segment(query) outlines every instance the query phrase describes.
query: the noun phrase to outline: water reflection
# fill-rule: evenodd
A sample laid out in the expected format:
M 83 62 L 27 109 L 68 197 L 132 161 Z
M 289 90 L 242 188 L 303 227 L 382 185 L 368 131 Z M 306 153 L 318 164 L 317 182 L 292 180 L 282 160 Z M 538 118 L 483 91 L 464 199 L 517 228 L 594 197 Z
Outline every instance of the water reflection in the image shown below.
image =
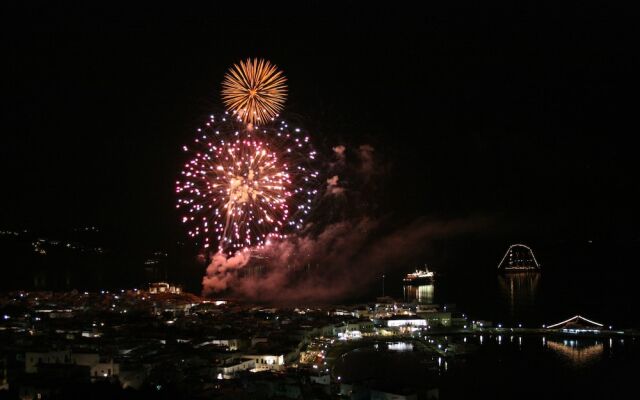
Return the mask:
M 409 342 L 390 342 L 386 344 L 389 351 L 413 351 L 413 344 Z
M 536 299 L 540 278 L 540 273 L 534 272 L 522 272 L 518 273 L 510 273 L 497 276 L 502 296 L 506 298 L 509 310 L 509 315 L 512 319 L 518 316 L 523 317 L 535 307 Z
M 434 284 L 429 284 L 427 285 L 414 286 L 412 285 L 405 285 L 403 288 L 405 301 L 410 302 L 415 301 L 422 304 L 432 304 L 434 299 Z
M 577 365 L 582 365 L 590 363 L 598 359 L 602 355 L 604 348 L 603 344 L 596 341 L 595 344 L 586 344 L 577 340 L 563 340 L 563 341 L 547 340 L 547 347 L 559 354 L 565 357 L 573 363 Z
M 342 382 L 370 385 L 381 387 L 391 387 L 408 388 L 412 390 L 425 390 L 433 387 L 435 374 L 439 373 L 438 361 L 435 355 L 424 351 L 417 351 L 413 342 L 391 342 L 385 343 L 381 342 L 373 345 L 369 345 L 349 351 L 335 360 L 333 372 L 342 377 Z M 446 368 L 446 359 L 440 358 L 440 368 Z

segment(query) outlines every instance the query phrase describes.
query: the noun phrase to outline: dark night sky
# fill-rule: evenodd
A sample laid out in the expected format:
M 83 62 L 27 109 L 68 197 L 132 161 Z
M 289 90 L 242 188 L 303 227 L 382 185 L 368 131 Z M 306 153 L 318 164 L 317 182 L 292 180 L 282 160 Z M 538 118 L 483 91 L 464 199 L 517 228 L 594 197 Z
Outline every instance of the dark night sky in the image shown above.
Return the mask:
M 182 161 L 179 149 L 206 115 L 221 108 L 219 89 L 225 69 L 243 57 L 258 56 L 269 58 L 287 73 L 290 92 L 284 114 L 299 114 L 314 133 L 320 150 L 330 153 L 331 145 L 372 143 L 377 156 L 392 167 L 383 185 L 386 211 L 406 220 L 423 215 L 441 218 L 486 215 L 496 218 L 516 237 L 556 240 L 597 237 L 638 238 L 638 179 L 635 111 L 637 100 L 629 84 L 637 68 L 632 58 L 638 47 L 631 41 L 633 21 L 626 10 L 586 6 L 578 3 L 563 10 L 538 6 L 529 8 L 465 7 L 414 9 L 409 5 L 362 7 L 314 1 L 297 9 L 257 10 L 250 14 L 244 5 L 178 8 L 153 5 L 148 8 L 115 7 L 111 2 L 90 8 L 43 5 L 3 6 L 4 126 L 0 141 L 3 193 L 0 208 L 0 226 L 60 228 L 94 223 L 150 246 L 184 237 L 174 212 L 173 184 Z

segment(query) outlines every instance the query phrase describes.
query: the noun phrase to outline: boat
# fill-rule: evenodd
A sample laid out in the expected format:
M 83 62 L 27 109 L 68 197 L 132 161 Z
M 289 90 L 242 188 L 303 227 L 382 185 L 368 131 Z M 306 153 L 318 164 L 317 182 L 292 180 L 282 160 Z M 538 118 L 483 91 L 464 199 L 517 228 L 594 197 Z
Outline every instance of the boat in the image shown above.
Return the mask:
M 421 285 L 426 284 L 433 283 L 434 279 L 434 272 L 428 270 L 426 265 L 424 270 L 418 269 L 411 273 L 407 274 L 403 280 L 406 285 Z
M 507 250 L 497 267 L 499 272 L 510 273 L 532 272 L 536 273 L 540 272 L 541 268 L 532 250 L 529 246 L 522 244 L 512 244 Z

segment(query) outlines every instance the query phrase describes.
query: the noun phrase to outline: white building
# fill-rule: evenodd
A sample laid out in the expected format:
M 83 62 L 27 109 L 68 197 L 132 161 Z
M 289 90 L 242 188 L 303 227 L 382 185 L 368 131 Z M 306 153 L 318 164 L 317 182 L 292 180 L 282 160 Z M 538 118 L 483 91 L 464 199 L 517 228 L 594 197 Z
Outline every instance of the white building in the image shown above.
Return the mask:
M 219 371 L 222 376 L 221 377 L 225 379 L 230 379 L 234 377 L 238 373 L 244 371 L 249 371 L 255 369 L 256 365 L 255 360 L 251 359 L 242 361 L 229 365 L 219 368 Z
M 149 293 L 153 294 L 164 293 L 180 294 L 182 291 L 181 287 L 164 282 L 149 283 Z
M 329 385 L 331 381 L 330 376 L 329 374 L 325 374 L 321 375 L 313 375 L 309 376 L 310 382 L 315 383 L 322 385 Z
M 114 362 L 112 359 L 107 361 L 101 361 L 99 354 L 95 353 L 73 353 L 69 350 L 63 350 L 59 351 L 39 352 L 27 352 L 25 355 L 25 372 L 30 374 L 38 372 L 38 364 L 78 365 L 89 367 L 90 375 L 91 379 L 100 378 L 108 378 L 119 375 L 119 364 Z
M 254 360 L 255 366 L 252 371 L 277 370 L 284 368 L 284 355 L 247 355 L 242 358 L 249 360 Z
M 386 325 L 391 328 L 408 327 L 426 327 L 427 323 L 426 319 L 422 318 L 410 317 L 405 318 L 395 318 L 386 320 Z
M 219 346 L 225 348 L 229 351 L 237 351 L 240 347 L 240 339 L 213 339 L 201 343 L 195 346 L 197 348 L 203 347 L 209 345 Z
M 25 357 L 25 373 L 38 373 L 38 364 L 72 364 L 71 353 L 69 350 L 63 350 L 61 351 L 35 352 L 26 352 Z
M 119 376 L 119 364 L 113 362 L 113 359 L 108 362 L 103 362 L 95 364 L 91 366 L 91 375 L 92 379 L 99 378 L 109 378 L 115 376 Z
M 417 394 L 413 393 L 394 393 L 378 390 L 371 390 L 370 395 L 370 400 L 418 400 Z
M 429 327 L 447 327 L 451 326 L 451 312 L 445 312 L 427 311 L 425 312 L 420 312 L 418 315 L 426 320 Z

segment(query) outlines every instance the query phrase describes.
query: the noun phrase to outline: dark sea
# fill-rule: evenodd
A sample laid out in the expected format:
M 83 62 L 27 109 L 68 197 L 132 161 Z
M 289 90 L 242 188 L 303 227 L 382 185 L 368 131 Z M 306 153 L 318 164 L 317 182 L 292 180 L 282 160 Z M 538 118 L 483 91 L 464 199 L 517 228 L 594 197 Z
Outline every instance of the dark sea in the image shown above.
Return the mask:
M 468 354 L 446 360 L 411 349 L 411 343 L 403 343 L 367 345 L 347 353 L 336 362 L 334 372 L 343 382 L 352 383 L 365 382 L 368 386 L 419 394 L 419 398 L 428 398 L 426 391 L 431 388 L 437 388 L 441 399 L 489 398 L 494 399 L 589 399 L 634 398 L 632 393 L 636 392 L 637 364 L 640 359 L 640 343 L 631 338 L 619 338 L 611 339 L 547 337 L 543 336 L 470 335 L 466 337 L 449 338 L 449 343 L 472 349 Z
M 601 245 L 586 243 L 553 246 L 537 253 L 541 266 L 541 273 L 522 273 L 500 274 L 496 268 L 502 254 L 492 257 L 479 253 L 478 258 L 468 257 L 463 263 L 458 259 L 427 264 L 437 273 L 434 284 L 421 287 L 403 287 L 401 274 L 388 274 L 385 284 L 386 294 L 398 299 L 411 300 L 421 296 L 420 302 L 443 304 L 455 304 L 456 310 L 465 313 L 472 319 L 481 319 L 510 325 L 521 324 L 527 327 L 536 327 L 561 321 L 575 315 L 579 315 L 614 328 L 640 328 L 640 302 L 638 272 L 640 268 L 640 247 L 637 242 L 617 246 L 614 242 Z M 379 294 L 382 288 L 376 288 Z

